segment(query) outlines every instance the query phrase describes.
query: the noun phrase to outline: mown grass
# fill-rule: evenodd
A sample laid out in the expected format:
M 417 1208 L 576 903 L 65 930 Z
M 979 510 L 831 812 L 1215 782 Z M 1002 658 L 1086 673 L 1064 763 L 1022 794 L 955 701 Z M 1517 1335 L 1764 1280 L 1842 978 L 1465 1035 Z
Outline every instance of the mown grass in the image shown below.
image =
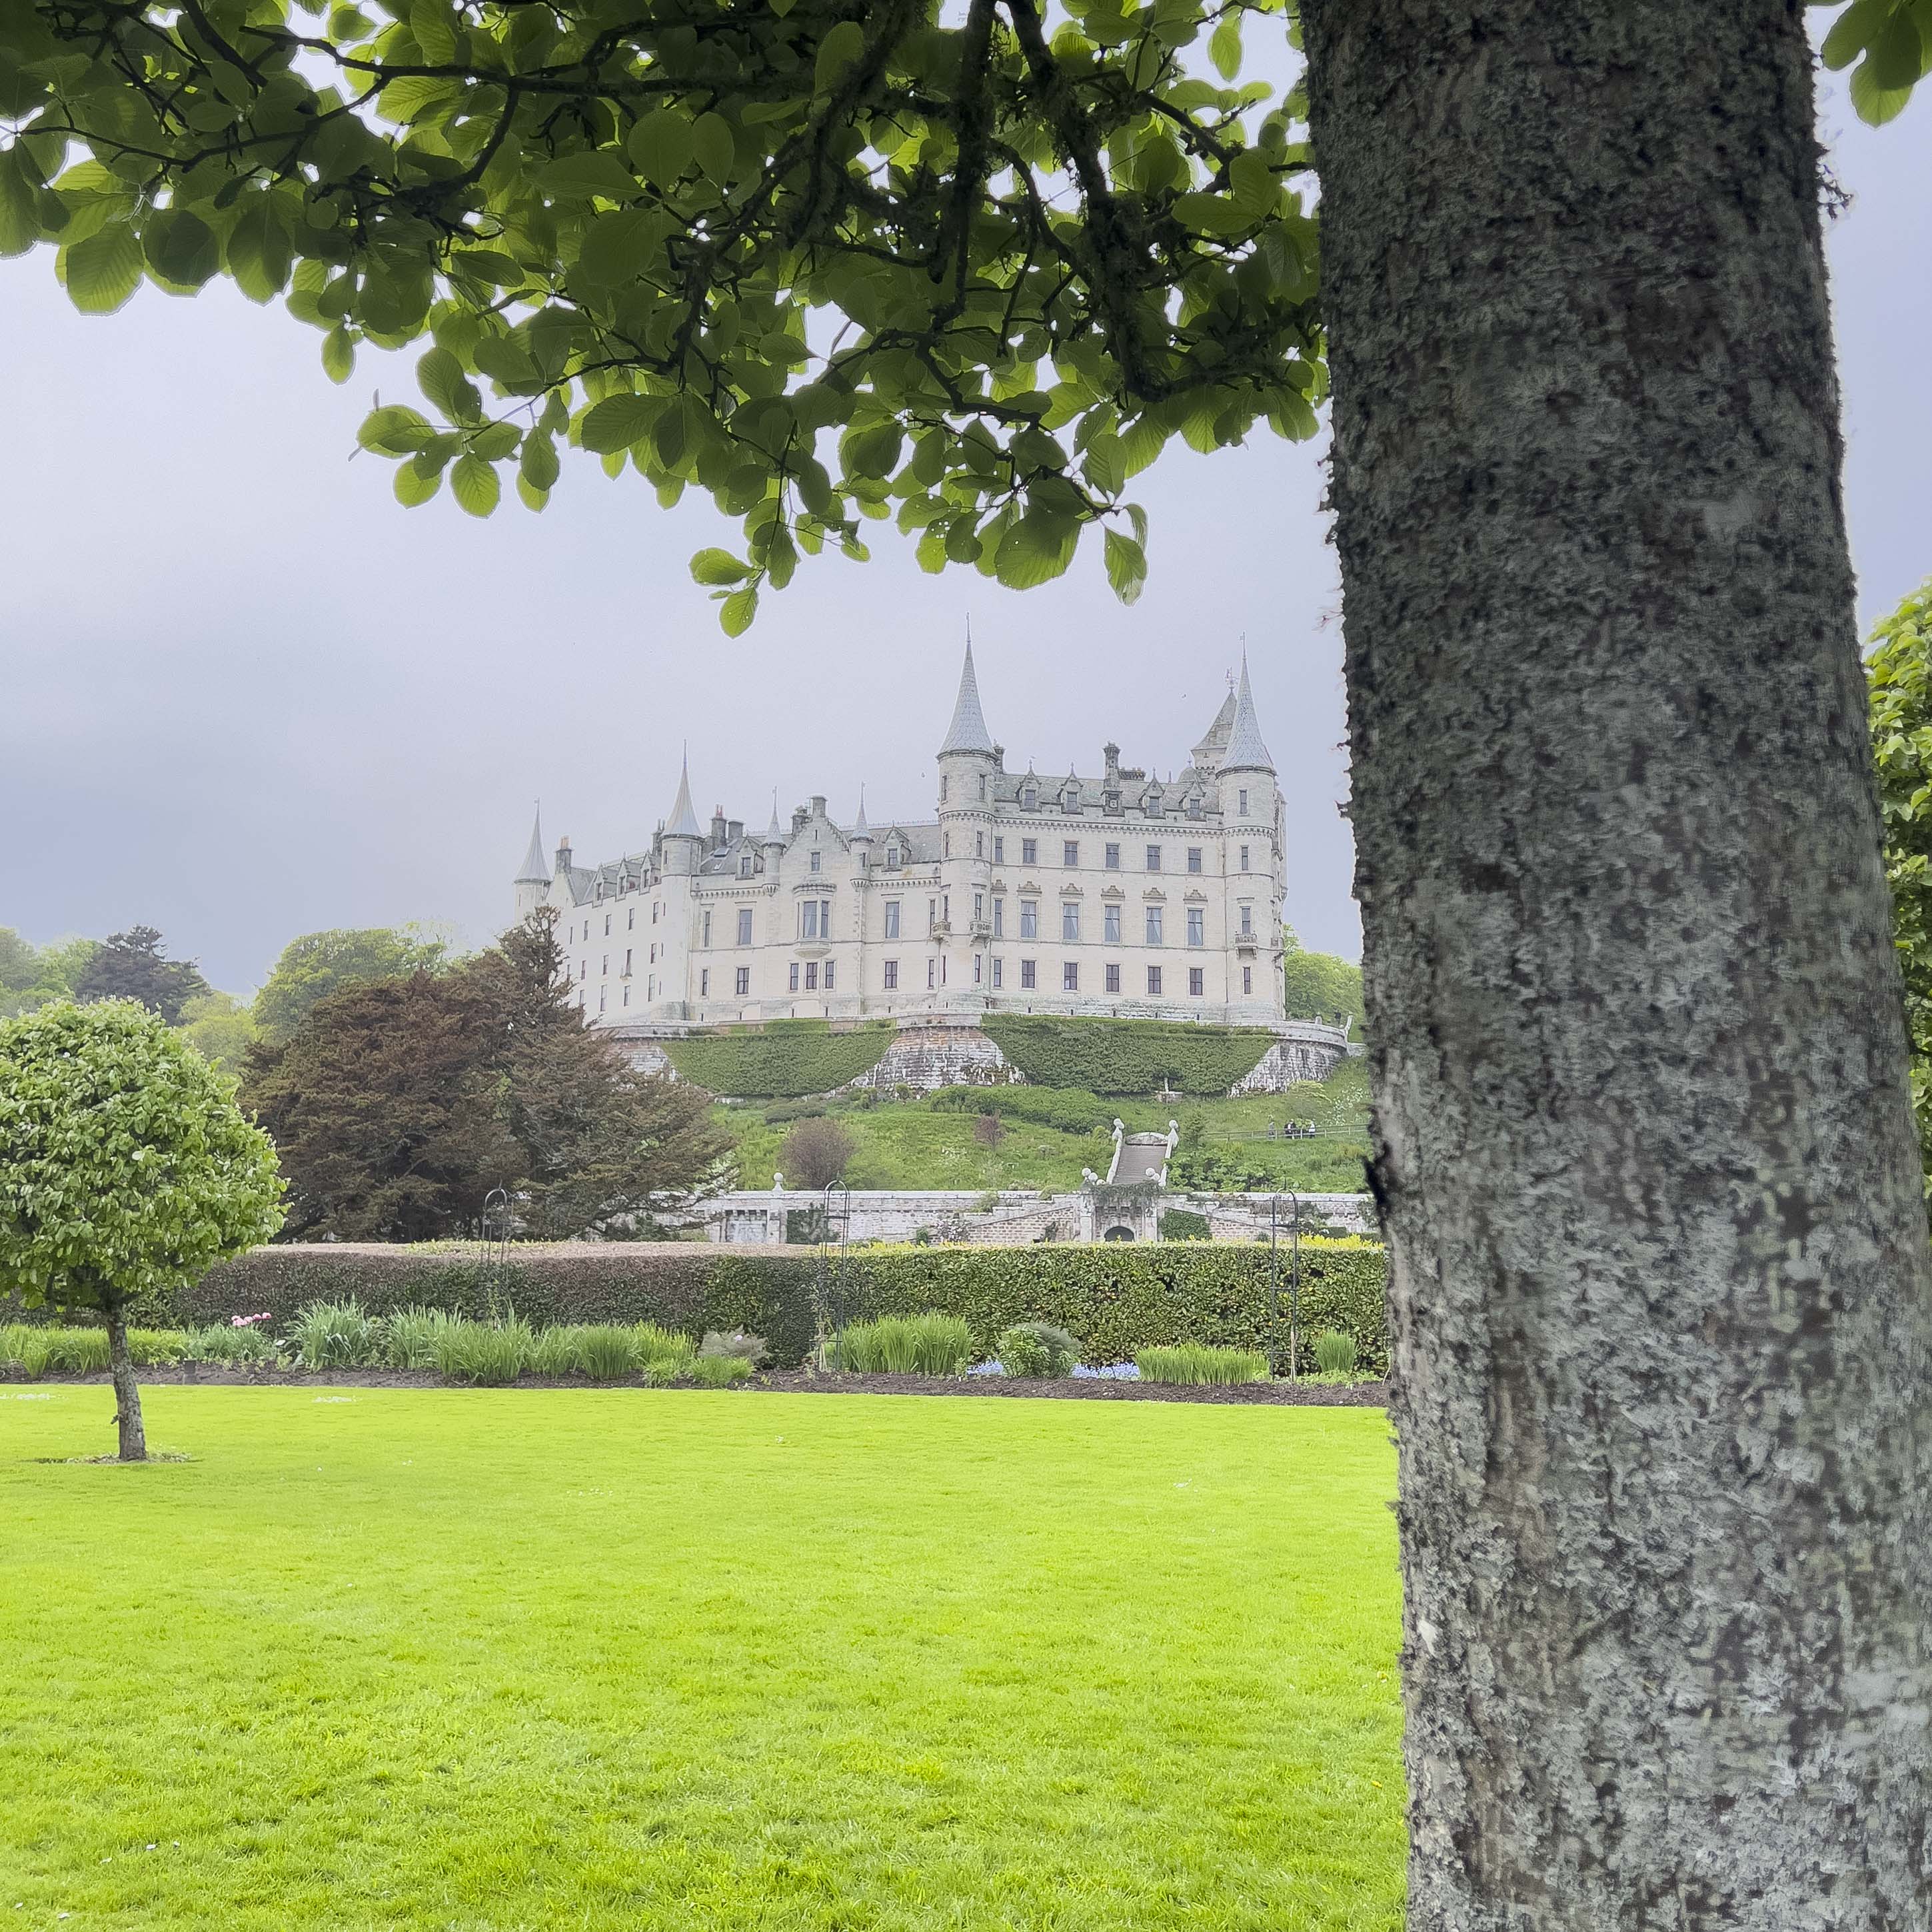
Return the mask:
M 67 1462 L 106 1446 L 110 1391 L 0 1388 L 0 1644 L 8 1686 L 0 1734 L 0 1908 L 25 1926 L 267 1928 L 702 1928 L 764 1932 L 1094 1928 L 1394 1930 L 1402 1908 L 1396 1596 L 1387 1424 L 1376 1412 L 717 1394 L 154 1388 L 146 1394 L 151 1440 L 195 1460 L 136 1468 Z

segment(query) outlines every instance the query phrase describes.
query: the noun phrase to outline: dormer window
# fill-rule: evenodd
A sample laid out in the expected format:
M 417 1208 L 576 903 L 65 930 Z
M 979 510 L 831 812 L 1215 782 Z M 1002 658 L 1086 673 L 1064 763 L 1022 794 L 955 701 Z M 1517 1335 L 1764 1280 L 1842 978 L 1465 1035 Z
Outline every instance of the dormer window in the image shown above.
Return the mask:
M 1079 794 L 1076 789 L 1070 787 L 1063 796 L 1062 803 L 1064 812 L 1071 814 L 1078 812 L 1080 808 Z
M 749 854 L 741 854 L 739 862 L 739 876 L 742 878 L 750 878 L 753 874 L 753 860 Z
M 1186 803 L 1186 816 L 1192 819 L 1198 820 L 1202 815 L 1202 801 L 1198 795 L 1189 797 Z
M 1022 802 L 1023 808 L 1030 811 L 1037 809 L 1038 796 L 1036 788 L 1028 785 L 1022 790 Z
M 821 872 L 821 853 L 814 848 L 809 854 L 808 871 L 814 874 Z
M 901 848 L 896 844 L 889 844 L 886 848 L 885 858 L 885 868 L 889 871 L 896 871 L 900 868 L 902 862 Z

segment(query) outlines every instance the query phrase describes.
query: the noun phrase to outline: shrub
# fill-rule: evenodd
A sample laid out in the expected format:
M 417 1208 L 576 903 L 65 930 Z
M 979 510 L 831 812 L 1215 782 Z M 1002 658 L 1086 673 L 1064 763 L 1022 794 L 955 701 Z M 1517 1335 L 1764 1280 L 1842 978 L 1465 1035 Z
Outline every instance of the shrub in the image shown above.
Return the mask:
M 1006 1130 L 998 1114 L 993 1112 L 986 1112 L 976 1115 L 974 1123 L 974 1136 L 976 1144 L 988 1148 L 996 1148 L 1005 1138 Z
M 700 1359 L 733 1358 L 744 1360 L 754 1368 L 765 1360 L 770 1352 L 764 1337 L 740 1330 L 728 1334 L 714 1330 L 706 1333 L 696 1353 Z
M 1164 1241 L 1202 1240 L 1210 1239 L 1211 1231 L 1207 1216 L 1190 1210 L 1175 1208 L 1163 1211 L 1160 1219 L 1159 1234 Z
M 1269 1370 L 1267 1357 L 1258 1351 L 1206 1346 L 1191 1342 L 1142 1349 L 1134 1358 L 1142 1380 L 1196 1386 L 1227 1385 L 1268 1380 Z
M 1070 1375 L 1078 1356 L 1077 1346 L 1066 1330 L 1046 1322 L 1029 1322 L 1014 1325 L 1000 1334 L 994 1350 L 1004 1372 L 1010 1376 L 1034 1378 L 1058 1377 Z
M 1275 1041 L 1270 1030 L 1205 1026 L 1181 1022 L 1010 1015 L 987 1017 L 981 1024 L 1006 1058 L 1036 1086 L 1087 1089 L 1101 1095 L 1142 1095 L 1154 1093 L 1170 1081 L 1180 1092 L 1203 1096 L 1224 1095 L 1256 1066 Z
M 599 1324 L 574 1330 L 578 1366 L 592 1379 L 609 1382 L 622 1380 L 635 1373 L 640 1364 L 636 1334 L 631 1328 Z
M 964 1113 L 978 1117 L 992 1115 L 1046 1126 L 1079 1136 L 1109 1129 L 1114 1109 L 1095 1093 L 1078 1088 L 1066 1090 L 1009 1085 L 994 1087 L 961 1086 L 939 1090 L 932 1095 L 931 1104 L 935 1112 Z
M 858 1373 L 914 1373 L 952 1376 L 962 1372 L 974 1352 L 970 1326 L 961 1317 L 931 1311 L 913 1317 L 890 1317 L 849 1325 L 836 1338 L 832 1354 L 832 1366 Z
M 274 1336 L 266 1327 L 230 1322 L 184 1330 L 182 1360 L 231 1366 L 264 1366 L 277 1361 L 279 1352 Z
M 379 1354 L 383 1365 L 400 1370 L 427 1370 L 438 1365 L 440 1337 L 452 1318 L 442 1310 L 412 1306 L 395 1312 L 382 1322 Z
M 770 1022 L 761 1030 L 665 1040 L 664 1049 L 680 1077 L 712 1094 L 749 1099 L 783 1100 L 824 1094 L 856 1078 L 878 1064 L 896 1031 L 890 1021 L 835 1033 L 826 1022 Z
M 471 1384 L 496 1386 L 512 1383 L 530 1363 L 536 1338 L 528 1324 L 514 1316 L 497 1324 L 456 1319 L 446 1324 L 439 1339 L 437 1367 L 447 1380 Z
M 766 1125 L 786 1124 L 803 1119 L 826 1117 L 828 1110 L 826 1102 L 821 1099 L 808 1099 L 801 1100 L 776 1102 L 764 1109 L 762 1117 Z
M 377 1325 L 352 1295 L 338 1300 L 321 1300 L 308 1304 L 298 1312 L 290 1333 L 302 1366 L 313 1370 L 367 1366 L 374 1360 L 380 1340 Z
M 187 1336 L 180 1330 L 130 1328 L 128 1336 L 130 1358 L 136 1366 L 172 1366 L 184 1358 Z
M 752 1372 L 752 1362 L 743 1356 L 698 1354 L 692 1365 L 692 1372 L 700 1386 L 710 1388 L 726 1387 L 748 1380 Z
M 106 1369 L 109 1364 L 108 1338 L 104 1329 L 16 1323 L 0 1330 L 0 1361 L 18 1364 L 28 1379 L 38 1379 L 46 1374 L 89 1372 Z
M 800 1121 L 789 1131 L 778 1150 L 778 1166 L 790 1185 L 814 1190 L 828 1188 L 839 1180 L 854 1154 L 856 1144 L 850 1132 L 839 1123 L 827 1117 Z
M 650 1322 L 634 1324 L 632 1330 L 638 1360 L 648 1379 L 672 1379 L 688 1370 L 695 1354 L 694 1345 L 686 1336 Z
M 1354 1336 L 1336 1330 L 1324 1329 L 1315 1338 L 1314 1351 L 1318 1367 L 1324 1374 L 1342 1376 L 1352 1374 L 1356 1368 L 1358 1352 Z

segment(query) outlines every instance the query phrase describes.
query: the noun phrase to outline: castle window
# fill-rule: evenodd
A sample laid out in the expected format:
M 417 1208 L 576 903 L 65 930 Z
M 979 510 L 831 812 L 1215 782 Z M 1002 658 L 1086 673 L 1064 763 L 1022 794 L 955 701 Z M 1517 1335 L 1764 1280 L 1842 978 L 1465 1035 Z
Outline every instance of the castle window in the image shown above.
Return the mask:
M 836 962 L 830 958 L 824 962 L 824 988 L 828 992 L 834 991 Z
M 632 970 L 632 949 L 626 949 L 623 976 L 627 978 L 630 976 Z
M 1118 963 L 1109 963 L 1105 968 L 1105 992 L 1118 994 L 1120 990 L 1120 968 Z
M 1022 790 L 1022 802 L 1023 808 L 1030 811 L 1036 809 L 1038 802 L 1038 794 L 1036 788 L 1028 786 Z
M 898 983 L 898 963 L 895 958 L 884 962 L 884 989 L 889 992 L 897 990 Z
M 1186 869 L 1190 873 L 1199 874 L 1204 871 L 1204 850 L 1198 847 L 1190 847 L 1186 849 Z
M 942 833 L 942 857 L 950 857 L 950 831 Z
M 636 909 L 634 905 L 627 910 L 627 930 L 634 930 L 635 913 Z
M 711 944 L 711 933 L 712 916 L 710 911 L 707 910 L 702 916 L 702 934 L 701 944 L 704 947 L 708 949 Z
M 1162 969 L 1156 965 L 1147 968 L 1147 992 L 1150 997 L 1159 997 L 1162 992 Z
M 1150 872 L 1158 872 L 1162 869 L 1162 848 L 1158 845 L 1150 844 L 1145 848 L 1145 870 Z
M 1103 907 L 1103 938 L 1106 944 L 1118 944 L 1121 940 L 1121 909 L 1118 903 L 1108 903 Z
M 1032 838 L 1024 838 L 1022 842 L 1022 862 L 1023 866 L 1030 866 L 1037 864 L 1037 841 Z
M 1198 998 L 1204 996 L 1204 968 L 1196 968 L 1189 969 L 1189 990 L 1190 996 Z
M 700 977 L 700 998 L 709 996 L 709 969 L 701 969 Z
M 609 971 L 609 955 L 604 955 L 602 958 L 601 971 L 602 974 L 608 976 Z
M 604 936 L 610 936 L 611 931 L 611 915 L 608 914 L 604 916 Z
M 1063 991 L 1076 993 L 1078 989 L 1078 968 L 1076 962 L 1067 962 L 1063 966 Z
M 1246 872 L 1250 869 L 1250 847 L 1243 844 L 1239 850 L 1239 866 L 1240 872 Z
M 1252 992 L 1252 976 L 1253 970 L 1252 967 L 1244 967 L 1242 970 L 1243 982 L 1243 992 L 1245 995 L 1251 995 Z
M 621 1004 L 627 1007 L 628 1004 L 630 987 L 627 983 L 622 987 Z
M 896 939 L 900 936 L 901 902 L 896 899 L 886 901 L 884 909 L 884 937 L 890 940 Z
M 996 896 L 992 900 L 992 934 L 996 938 L 1004 937 L 1004 898 Z
M 947 777 L 942 776 L 940 797 L 942 804 L 946 802 L 948 798 L 950 782 Z
M 809 855 L 808 870 L 811 873 L 818 874 L 821 871 L 822 854 L 814 848 Z
M 1240 930 L 1241 934 L 1245 937 L 1252 937 L 1252 908 L 1250 904 L 1244 903 L 1240 908 Z
M 1024 959 L 1020 962 L 1021 971 L 1021 986 L 1023 990 L 1034 989 L 1036 985 L 1036 962 L 1030 959 Z
M 1108 870 L 1119 870 L 1121 866 L 1121 845 L 1117 842 L 1108 842 L 1105 847 L 1105 866 Z
M 749 946 L 752 942 L 753 910 L 748 908 L 739 908 L 737 914 L 736 944 L 740 946 Z
M 980 802 L 985 802 L 987 797 L 988 785 L 987 776 L 982 772 L 978 776 L 978 796 Z
M 1148 815 L 1156 817 L 1161 815 L 1162 807 L 1162 800 L 1161 794 L 1156 789 L 1148 794 L 1145 802 L 1145 810 Z
M 901 848 L 895 844 L 887 845 L 886 854 L 886 868 L 890 871 L 896 871 L 901 868 Z
M 800 989 L 800 964 L 796 960 L 790 963 L 788 990 L 795 992 Z
M 1238 791 L 1238 812 L 1240 815 L 1246 816 L 1249 811 L 1249 794 L 1247 790 L 1244 788 Z
M 1157 904 L 1147 906 L 1144 910 L 1144 932 L 1145 942 L 1151 946 L 1162 944 L 1162 908 Z
M 984 919 L 984 897 L 982 894 L 976 892 L 974 896 L 974 920 L 976 924 L 982 922 Z
M 605 1011 L 607 1003 L 607 994 L 605 990 L 600 988 L 598 1010 L 600 1015 Z
M 1038 921 L 1039 903 L 1037 900 L 1022 898 L 1020 902 L 1020 936 L 1023 938 L 1034 938 L 1038 937 Z
M 1191 819 L 1198 820 L 1202 817 L 1202 802 L 1198 795 L 1191 796 L 1186 801 L 1186 815 Z
M 1080 797 L 1077 789 L 1070 786 L 1063 796 L 1062 802 L 1063 811 L 1068 814 L 1077 813 L 1080 808 Z
M 1198 908 L 1190 908 L 1186 913 L 1187 943 L 1191 947 L 1204 946 L 1204 910 Z
M 1070 901 L 1063 903 L 1063 942 L 1077 943 L 1080 938 L 1079 906 L 1076 902 Z
M 999 989 L 1003 985 L 1002 960 L 996 956 L 992 961 L 992 985 L 995 990 Z
M 975 856 L 978 858 L 983 858 L 985 855 L 985 835 L 983 831 L 975 831 Z
M 927 961 L 928 969 L 928 990 L 934 989 L 936 982 L 936 968 L 934 961 L 930 958 Z
M 1063 866 L 1069 868 L 1077 868 L 1079 862 L 1079 847 L 1077 841 L 1064 841 L 1063 844 Z
M 938 900 L 935 898 L 928 898 L 928 934 L 936 932 L 938 925 Z
M 982 956 L 976 952 L 974 956 L 974 982 L 976 985 L 982 982 Z
M 817 990 L 818 983 L 818 963 L 815 962 L 807 962 L 805 966 L 805 987 L 806 990 Z
M 748 966 L 740 966 L 734 970 L 735 992 L 740 998 L 748 995 L 750 990 L 751 970 Z

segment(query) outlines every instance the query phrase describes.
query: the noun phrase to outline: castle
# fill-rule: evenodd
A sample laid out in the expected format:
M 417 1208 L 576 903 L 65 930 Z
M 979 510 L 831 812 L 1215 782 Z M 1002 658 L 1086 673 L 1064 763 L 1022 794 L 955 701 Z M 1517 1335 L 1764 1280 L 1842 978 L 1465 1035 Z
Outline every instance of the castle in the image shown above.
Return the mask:
M 1097 777 L 1010 773 L 985 722 L 969 642 L 952 720 L 939 748 L 936 816 L 870 826 L 862 800 L 856 821 L 841 826 L 819 795 L 757 835 L 718 811 L 703 826 L 693 813 L 687 760 L 670 817 L 643 850 L 591 868 L 576 863 L 566 838 L 547 861 L 538 823 L 514 885 L 517 917 L 550 908 L 577 998 L 591 1022 L 638 1038 L 780 1018 L 958 1019 L 1003 1011 L 1157 1018 L 1267 1027 L 1279 1024 L 1286 826 L 1282 802 L 1255 712 L 1246 667 L 1180 772 L 1168 782 L 1124 764 L 1110 742 Z

